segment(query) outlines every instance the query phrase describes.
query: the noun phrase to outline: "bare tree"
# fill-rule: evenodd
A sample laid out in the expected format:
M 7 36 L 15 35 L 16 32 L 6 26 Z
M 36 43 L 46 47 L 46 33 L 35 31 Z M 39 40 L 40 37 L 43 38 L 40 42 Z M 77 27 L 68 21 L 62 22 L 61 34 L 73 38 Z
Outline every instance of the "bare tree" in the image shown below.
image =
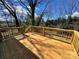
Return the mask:
M 41 3 L 44 2 L 45 0 L 25 0 L 25 1 L 19 0 L 21 4 L 21 5 L 25 6 L 26 9 L 28 10 L 29 13 L 28 13 L 31 18 L 31 21 L 32 21 L 32 25 L 35 25 L 35 11 L 37 6 L 41 4 Z M 42 13 L 40 14 L 40 18 L 39 18 L 40 19 L 39 22 L 40 22 L 44 14 L 45 8 L 44 11 L 42 11 Z M 39 25 L 39 23 L 37 25 Z M 28 6 L 30 6 L 28 7 Z M 26 3 L 25 3 L 26 2 Z M 30 7 L 30 8 L 29 8 Z
M 43 16 L 47 13 L 48 13 L 47 8 L 48 4 L 46 4 L 44 9 L 38 18 L 36 24 L 36 26 L 39 26 L 42 20 Z
M 11 6 L 14 5 L 10 2 L 12 5 L 11 5 L 5 0 L 0 0 L 1 5 L 3 5 L 9 12 L 15 19 L 16 25 L 17 27 L 20 26 L 16 13 L 16 11 L 14 7 L 15 6 Z

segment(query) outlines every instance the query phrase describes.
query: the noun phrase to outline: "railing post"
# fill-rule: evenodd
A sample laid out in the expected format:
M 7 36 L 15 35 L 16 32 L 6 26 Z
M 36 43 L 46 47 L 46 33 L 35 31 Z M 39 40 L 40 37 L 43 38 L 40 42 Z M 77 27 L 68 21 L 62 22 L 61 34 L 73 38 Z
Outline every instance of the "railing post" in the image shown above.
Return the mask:
M 0 42 L 2 42 L 3 38 L 2 34 L 1 33 L 0 31 Z
M 45 28 L 43 26 L 43 34 L 45 37 Z
M 32 26 L 30 26 L 30 32 L 32 32 Z

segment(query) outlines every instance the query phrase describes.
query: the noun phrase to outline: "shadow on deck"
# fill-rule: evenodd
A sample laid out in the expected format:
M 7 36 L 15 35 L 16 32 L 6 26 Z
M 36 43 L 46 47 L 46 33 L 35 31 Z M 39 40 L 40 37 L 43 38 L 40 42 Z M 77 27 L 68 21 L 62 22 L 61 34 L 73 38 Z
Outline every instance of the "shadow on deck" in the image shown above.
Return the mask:
M 18 41 L 14 38 L 10 38 L 12 39 L 5 40 L 4 42 L 0 43 L 0 59 L 39 59 L 36 55 L 32 53 L 29 49 L 25 47 Z
M 48 38 L 34 33 L 26 33 L 25 35 L 29 36 L 27 37 L 29 38 L 25 38 L 19 41 L 24 45 L 24 46 L 29 48 L 33 53 L 38 54 L 36 55 L 40 57 L 40 59 L 78 59 L 78 57 L 75 51 L 73 46 L 67 43 L 66 43 L 59 41 Z

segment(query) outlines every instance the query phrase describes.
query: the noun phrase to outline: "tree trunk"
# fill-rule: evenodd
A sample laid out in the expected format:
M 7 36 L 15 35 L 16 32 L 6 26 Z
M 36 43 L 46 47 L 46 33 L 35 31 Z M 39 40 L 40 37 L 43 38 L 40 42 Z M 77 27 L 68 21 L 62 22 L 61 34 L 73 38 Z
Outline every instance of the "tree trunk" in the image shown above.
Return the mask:
M 33 8 L 32 11 L 32 24 L 34 27 L 35 23 L 35 13 L 34 15 L 35 11 L 35 8 Z
M 15 18 L 16 27 L 19 27 L 20 25 L 18 20 L 15 14 L 14 18 Z

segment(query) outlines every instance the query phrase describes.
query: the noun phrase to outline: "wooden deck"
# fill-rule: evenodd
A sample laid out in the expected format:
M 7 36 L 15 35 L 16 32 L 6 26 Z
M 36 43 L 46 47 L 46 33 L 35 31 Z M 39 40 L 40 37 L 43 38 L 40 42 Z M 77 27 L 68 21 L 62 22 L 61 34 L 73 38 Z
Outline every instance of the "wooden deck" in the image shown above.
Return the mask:
M 50 39 L 46 37 L 33 33 L 26 33 L 25 35 L 28 37 L 19 41 L 22 43 L 27 49 L 27 47 L 34 53 L 39 57 L 41 58 L 39 59 L 79 59 L 72 45 L 70 45 L 70 44 L 59 41 L 52 39 Z
M 0 59 L 39 59 L 36 55 L 32 53 L 29 49 L 25 47 L 17 40 L 13 38 L 9 39 L 4 41 L 5 42 L 0 43 Z

